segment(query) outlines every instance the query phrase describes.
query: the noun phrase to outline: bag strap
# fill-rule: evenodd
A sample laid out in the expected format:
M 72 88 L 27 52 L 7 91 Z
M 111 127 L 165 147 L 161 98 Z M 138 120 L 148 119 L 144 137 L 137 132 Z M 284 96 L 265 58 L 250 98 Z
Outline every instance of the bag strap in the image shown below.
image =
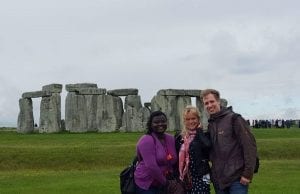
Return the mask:
M 234 126 L 234 124 L 238 117 L 239 117 L 242 115 L 235 113 L 234 112 L 231 118 L 231 123 L 233 134 L 234 136 L 238 138 L 239 142 L 240 141 L 239 137 L 237 135 L 236 130 L 237 130 Z
M 138 163 L 139 159 L 138 161 L 138 156 L 136 154 L 133 159 L 131 164 L 134 166 Z

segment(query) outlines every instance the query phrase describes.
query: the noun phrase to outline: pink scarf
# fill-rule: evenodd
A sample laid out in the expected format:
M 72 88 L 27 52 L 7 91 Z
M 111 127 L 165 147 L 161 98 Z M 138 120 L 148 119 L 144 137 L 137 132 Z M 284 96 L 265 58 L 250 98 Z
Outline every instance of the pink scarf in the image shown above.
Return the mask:
M 191 142 L 192 142 L 196 134 L 196 130 L 189 130 L 187 134 L 183 137 L 184 142 L 181 146 L 179 153 L 179 167 L 180 179 L 183 180 L 183 178 L 186 174 L 188 172 L 188 168 L 190 160 L 189 155 L 189 146 Z

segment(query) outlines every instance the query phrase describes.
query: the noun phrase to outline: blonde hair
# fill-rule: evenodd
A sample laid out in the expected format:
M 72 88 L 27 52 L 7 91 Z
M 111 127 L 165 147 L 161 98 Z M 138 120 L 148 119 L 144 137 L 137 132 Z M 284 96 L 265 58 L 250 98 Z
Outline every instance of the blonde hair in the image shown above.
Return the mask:
M 185 121 L 185 119 L 188 113 L 191 113 L 197 117 L 200 123 L 201 123 L 201 116 L 200 112 L 197 107 L 191 105 L 187 105 L 189 106 L 186 106 L 184 110 L 182 115 L 183 117 L 182 116 L 183 120 L 183 124 Z M 184 126 L 181 132 L 181 133 L 183 137 L 187 134 L 188 130 L 185 125 L 184 123 Z

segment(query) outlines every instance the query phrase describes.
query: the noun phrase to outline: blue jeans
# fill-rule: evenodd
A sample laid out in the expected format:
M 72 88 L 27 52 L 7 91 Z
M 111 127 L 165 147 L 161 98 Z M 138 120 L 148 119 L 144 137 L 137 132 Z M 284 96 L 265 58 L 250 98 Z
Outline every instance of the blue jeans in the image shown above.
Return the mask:
M 160 189 L 156 187 L 151 187 L 147 190 L 145 190 L 141 188 L 140 189 L 137 185 L 136 187 L 136 194 L 155 194 L 159 193 Z
M 228 187 L 223 190 L 222 190 L 215 188 L 215 190 L 216 194 L 248 194 L 248 185 L 243 185 L 238 181 L 233 182 L 229 187 Z

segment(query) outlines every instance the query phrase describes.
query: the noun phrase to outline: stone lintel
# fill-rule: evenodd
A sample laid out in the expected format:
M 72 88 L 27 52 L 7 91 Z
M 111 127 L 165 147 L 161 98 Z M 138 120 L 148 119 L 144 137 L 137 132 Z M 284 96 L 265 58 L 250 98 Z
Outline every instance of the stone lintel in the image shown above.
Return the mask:
M 183 96 L 185 95 L 185 91 L 182 89 L 161 89 L 163 90 L 159 90 L 157 93 L 157 95 L 164 96 Z
M 78 88 L 78 92 L 75 94 L 84 95 L 105 95 L 106 93 L 106 89 L 104 88 Z
M 62 91 L 62 84 L 48 84 L 50 85 L 46 85 L 42 87 L 42 91 L 48 91 L 54 93 L 61 93 Z
M 201 90 L 193 89 L 187 89 L 189 90 L 185 90 L 185 96 L 196 97 L 200 97 Z
M 128 88 L 126 89 L 121 89 L 109 90 L 108 89 L 107 94 L 114 96 L 123 96 L 134 95 L 138 95 L 138 89 L 134 88 Z
M 76 84 L 66 84 L 66 86 L 65 87 L 68 92 L 78 92 L 78 89 L 81 88 L 98 88 L 97 84 L 91 83 L 78 83 Z
M 45 97 L 49 97 L 53 94 L 49 91 L 35 91 L 33 92 L 26 92 L 22 94 L 22 98 L 32 98 Z
M 192 90 L 178 89 L 162 89 L 157 92 L 157 95 L 164 96 L 186 96 L 195 97 L 199 97 L 200 95 L 201 90 L 196 90 L 196 89 L 194 90 L 190 89 Z

